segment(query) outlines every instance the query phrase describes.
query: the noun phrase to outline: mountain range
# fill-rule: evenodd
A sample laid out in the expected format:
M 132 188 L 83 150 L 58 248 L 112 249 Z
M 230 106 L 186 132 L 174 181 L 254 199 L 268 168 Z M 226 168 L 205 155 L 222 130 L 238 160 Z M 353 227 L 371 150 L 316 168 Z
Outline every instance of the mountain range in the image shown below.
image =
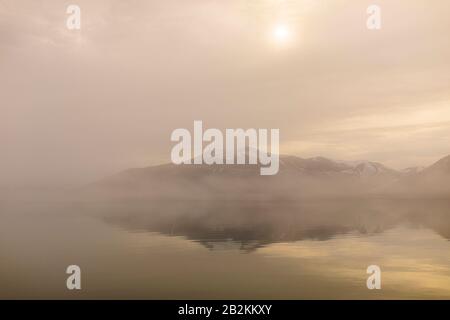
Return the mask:
M 450 155 L 425 168 L 419 167 L 396 170 L 389 168 L 378 162 L 366 161 L 345 162 L 328 159 L 323 157 L 305 158 L 280 154 L 280 169 L 278 174 L 273 176 L 260 176 L 260 165 L 183 165 L 167 164 L 143 168 L 130 169 L 92 184 L 89 190 L 108 197 L 157 199 L 161 200 L 184 199 L 204 199 L 291 200 L 313 197 L 350 197 L 373 196 L 406 197 L 450 197 Z

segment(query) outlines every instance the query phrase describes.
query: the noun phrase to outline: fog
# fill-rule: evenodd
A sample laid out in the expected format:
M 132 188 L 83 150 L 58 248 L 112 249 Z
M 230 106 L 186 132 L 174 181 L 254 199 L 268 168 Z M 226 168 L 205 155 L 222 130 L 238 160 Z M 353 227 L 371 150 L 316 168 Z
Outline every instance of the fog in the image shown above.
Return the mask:
M 421 0 L 377 1 L 382 10 L 382 29 L 374 32 L 366 29 L 366 9 L 373 1 L 328 0 L 276 1 L 171 1 L 75 1 L 81 8 L 81 31 L 66 29 L 66 3 L 54 0 L 20 1 L 7 0 L 0 3 L 0 143 L 2 150 L 0 173 L 3 187 L 83 185 L 129 168 L 140 167 L 169 162 L 171 148 L 170 133 L 177 128 L 190 128 L 194 120 L 202 120 L 206 128 L 280 128 L 281 153 L 307 157 L 319 155 L 337 159 L 378 161 L 395 168 L 431 164 L 449 153 L 450 121 L 449 97 L 450 73 L 449 2 L 444 0 L 429 2 Z M 287 29 L 288 41 L 273 37 L 275 28 L 280 25 Z

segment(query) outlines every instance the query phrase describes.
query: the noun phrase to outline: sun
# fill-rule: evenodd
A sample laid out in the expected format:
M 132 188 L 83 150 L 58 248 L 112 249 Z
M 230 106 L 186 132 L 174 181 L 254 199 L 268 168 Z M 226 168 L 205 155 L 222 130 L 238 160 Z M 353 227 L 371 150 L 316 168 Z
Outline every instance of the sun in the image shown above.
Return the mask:
M 290 29 L 287 25 L 283 24 L 277 24 L 272 28 L 271 35 L 273 40 L 278 44 L 284 44 L 290 41 L 291 39 L 292 34 Z

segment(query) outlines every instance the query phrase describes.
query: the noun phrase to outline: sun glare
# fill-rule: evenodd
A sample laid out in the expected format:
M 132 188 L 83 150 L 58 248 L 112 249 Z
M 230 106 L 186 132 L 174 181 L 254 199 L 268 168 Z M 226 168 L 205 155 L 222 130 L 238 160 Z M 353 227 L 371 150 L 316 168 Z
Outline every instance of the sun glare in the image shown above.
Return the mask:
M 272 37 L 274 41 L 278 44 L 284 44 L 288 42 L 291 38 L 291 31 L 287 25 L 282 24 L 278 24 L 273 27 L 272 32 Z

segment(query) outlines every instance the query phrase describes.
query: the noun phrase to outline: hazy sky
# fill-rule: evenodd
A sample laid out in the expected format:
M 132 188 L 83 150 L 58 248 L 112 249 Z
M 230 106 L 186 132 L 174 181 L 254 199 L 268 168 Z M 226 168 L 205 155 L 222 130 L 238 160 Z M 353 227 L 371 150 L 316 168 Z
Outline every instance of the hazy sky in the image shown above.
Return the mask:
M 138 167 L 169 161 L 171 148 L 170 133 L 177 128 L 192 128 L 194 120 L 203 120 L 204 127 L 227 128 L 280 128 L 281 152 L 306 157 L 319 155 L 342 160 L 364 159 L 378 161 L 395 168 L 429 164 L 450 153 L 450 1 L 446 0 L 201 0 L 66 1 L 0 0 L 0 169 L 1 185 L 60 183 L 83 183 L 131 167 Z M 366 29 L 367 7 L 375 3 L 382 8 L 382 28 L 376 32 Z M 70 3 L 81 6 L 81 30 L 68 30 L 66 8 Z

